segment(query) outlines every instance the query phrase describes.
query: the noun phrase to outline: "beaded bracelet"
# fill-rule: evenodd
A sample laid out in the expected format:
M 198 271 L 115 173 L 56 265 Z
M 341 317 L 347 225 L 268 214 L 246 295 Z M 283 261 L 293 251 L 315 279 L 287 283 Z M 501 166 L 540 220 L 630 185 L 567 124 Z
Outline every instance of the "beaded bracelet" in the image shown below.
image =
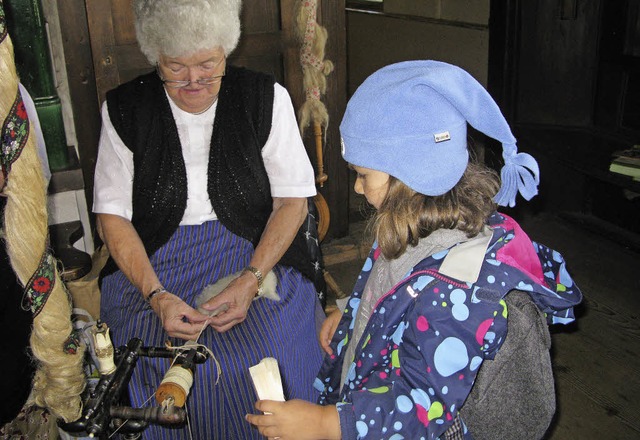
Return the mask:
M 162 293 L 166 293 L 168 291 L 163 287 L 159 287 L 152 291 L 145 299 L 146 302 L 150 304 L 153 297 L 157 295 Z

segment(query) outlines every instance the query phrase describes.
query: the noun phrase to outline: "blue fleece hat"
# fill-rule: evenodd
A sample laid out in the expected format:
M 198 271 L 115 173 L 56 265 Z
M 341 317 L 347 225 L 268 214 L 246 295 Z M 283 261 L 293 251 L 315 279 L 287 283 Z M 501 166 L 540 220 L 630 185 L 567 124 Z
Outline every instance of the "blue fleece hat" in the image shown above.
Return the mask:
M 498 204 L 513 207 L 518 190 L 527 201 L 536 195 L 539 178 L 538 164 L 530 154 L 517 152 L 516 140 L 498 106 L 482 85 L 463 69 L 443 62 L 423 60 L 402 62 L 384 67 L 368 77 L 351 98 L 340 126 L 343 158 L 350 164 L 385 172 L 397 178 L 417 192 L 432 196 L 442 195 L 452 189 L 461 178 L 467 166 L 469 158 L 467 147 L 467 123 L 488 136 L 502 142 L 505 165 L 501 171 L 502 187 L 494 199 Z

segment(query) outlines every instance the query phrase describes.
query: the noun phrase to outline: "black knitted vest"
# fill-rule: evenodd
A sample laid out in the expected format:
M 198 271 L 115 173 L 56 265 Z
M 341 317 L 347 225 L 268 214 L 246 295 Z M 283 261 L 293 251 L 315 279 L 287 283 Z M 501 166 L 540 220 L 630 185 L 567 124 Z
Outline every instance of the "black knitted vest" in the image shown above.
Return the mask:
M 261 150 L 268 138 L 271 128 L 274 80 L 271 76 L 228 65 L 220 90 L 212 134 L 208 170 L 208 193 L 217 216 L 227 229 L 257 245 L 272 209 L 269 181 L 262 159 Z M 107 93 L 109 115 L 114 127 L 126 146 L 133 152 L 134 171 L 132 223 L 144 244 L 147 254 L 151 255 L 168 241 L 177 228 L 186 208 L 187 192 L 187 177 L 178 133 L 162 83 L 154 72 L 124 84 Z M 279 264 L 293 266 L 310 279 L 314 279 L 314 272 L 304 237 L 299 232 Z M 117 270 L 115 263 L 111 258 L 100 275 L 103 277 Z

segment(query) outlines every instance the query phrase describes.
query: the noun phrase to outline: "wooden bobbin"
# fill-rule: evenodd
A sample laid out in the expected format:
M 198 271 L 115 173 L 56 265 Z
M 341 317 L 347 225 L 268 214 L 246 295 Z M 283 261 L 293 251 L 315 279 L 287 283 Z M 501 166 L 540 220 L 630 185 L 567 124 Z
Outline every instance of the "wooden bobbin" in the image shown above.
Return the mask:
M 174 406 L 183 407 L 185 403 L 191 387 L 193 383 L 193 374 L 190 370 L 179 365 L 174 365 L 168 370 L 163 379 L 155 394 L 156 401 L 161 405 L 172 398 Z

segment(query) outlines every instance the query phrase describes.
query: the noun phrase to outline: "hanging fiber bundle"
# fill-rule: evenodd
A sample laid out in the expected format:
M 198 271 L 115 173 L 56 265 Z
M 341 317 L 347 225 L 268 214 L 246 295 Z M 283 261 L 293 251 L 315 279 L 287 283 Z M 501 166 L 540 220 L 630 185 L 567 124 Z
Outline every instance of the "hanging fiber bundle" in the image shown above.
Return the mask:
M 302 134 L 305 128 L 309 126 L 312 121 L 326 128 L 329 121 L 328 113 L 325 104 L 320 100 L 326 91 L 326 77 L 332 72 L 334 67 L 332 61 L 324 60 L 326 43 L 328 35 L 327 29 L 316 22 L 317 6 L 317 0 L 300 0 L 297 4 L 297 11 L 296 16 L 297 22 L 296 35 L 301 44 L 300 59 L 303 72 L 303 85 L 305 93 L 305 101 L 299 110 L 298 118 L 300 130 Z
M 48 219 L 45 181 L 37 151 L 35 136 L 29 133 L 29 121 L 19 89 L 12 44 L 7 31 L 3 6 L 0 0 L 0 70 L 2 77 L 0 84 L 0 119 L 2 123 L 0 158 L 6 185 L 2 194 L 7 197 L 3 223 L 3 232 L 11 265 L 20 283 L 25 286 L 22 308 L 30 309 L 34 316 L 30 342 L 37 366 L 30 403 L 46 408 L 55 416 L 71 422 L 81 416 L 81 402 L 80 395 L 84 388 L 85 380 L 82 366 L 83 350 L 71 336 L 72 331 L 70 298 L 58 274 L 55 260 L 48 249 Z

